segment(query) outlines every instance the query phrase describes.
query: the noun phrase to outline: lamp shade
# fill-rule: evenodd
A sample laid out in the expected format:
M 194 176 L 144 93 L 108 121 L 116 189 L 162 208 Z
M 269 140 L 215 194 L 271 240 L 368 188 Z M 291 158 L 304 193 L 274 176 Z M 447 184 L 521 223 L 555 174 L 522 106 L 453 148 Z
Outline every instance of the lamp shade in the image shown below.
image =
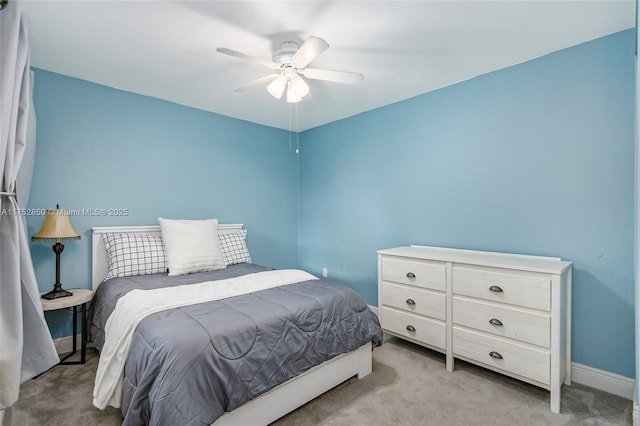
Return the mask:
M 290 88 L 295 92 L 295 97 L 300 99 L 304 97 L 309 93 L 310 89 L 306 83 L 300 76 L 296 74 L 291 77 L 290 82 Z
M 296 103 L 300 102 L 303 98 L 298 97 L 290 82 L 289 83 L 287 90 L 287 102 L 290 103 Z
M 81 237 L 75 230 L 72 225 L 69 218 L 69 212 L 66 210 L 47 210 L 45 219 L 40 229 L 32 238 L 32 240 L 52 240 L 75 239 L 80 239 Z
M 279 100 L 281 98 L 287 84 L 287 79 L 282 75 L 280 75 L 268 85 L 267 89 L 270 94 Z

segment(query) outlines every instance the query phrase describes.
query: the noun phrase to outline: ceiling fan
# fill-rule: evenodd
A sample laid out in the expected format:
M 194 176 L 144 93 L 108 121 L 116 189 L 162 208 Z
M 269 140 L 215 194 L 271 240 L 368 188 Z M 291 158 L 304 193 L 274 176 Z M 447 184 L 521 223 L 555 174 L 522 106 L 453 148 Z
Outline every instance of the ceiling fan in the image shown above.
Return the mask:
M 218 52 L 249 61 L 273 70 L 273 74 L 262 77 L 236 89 L 237 92 L 242 92 L 264 84 L 270 83 L 267 87 L 268 92 L 276 98 L 280 99 L 286 89 L 287 92 L 287 103 L 293 103 L 300 102 L 309 92 L 309 87 L 301 75 L 307 78 L 349 84 L 359 84 L 364 80 L 361 73 L 312 68 L 306 67 L 330 46 L 321 38 L 311 36 L 300 47 L 296 42 L 288 41 L 281 43 L 280 48 L 273 53 L 271 62 L 227 48 L 217 48 Z

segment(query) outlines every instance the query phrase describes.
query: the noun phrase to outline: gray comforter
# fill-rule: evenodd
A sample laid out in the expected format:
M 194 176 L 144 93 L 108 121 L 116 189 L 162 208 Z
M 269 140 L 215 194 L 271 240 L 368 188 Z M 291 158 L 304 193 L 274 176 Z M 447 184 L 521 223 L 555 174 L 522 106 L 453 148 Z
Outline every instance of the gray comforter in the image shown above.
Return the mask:
M 226 299 L 173 309 L 150 315 L 139 324 L 134 334 L 125 367 L 122 404 L 125 425 L 209 425 L 226 411 L 230 411 L 300 373 L 335 356 L 355 349 L 368 342 L 380 343 L 382 334 L 377 318 L 358 295 L 348 288 L 318 280 L 313 280 Z M 91 339 L 100 350 L 104 341 L 104 326 L 119 297 L 134 288 L 156 288 L 221 279 L 271 269 L 249 264 L 239 264 L 221 271 L 173 277 L 162 274 L 114 279 L 102 284 L 96 293 L 91 312 Z

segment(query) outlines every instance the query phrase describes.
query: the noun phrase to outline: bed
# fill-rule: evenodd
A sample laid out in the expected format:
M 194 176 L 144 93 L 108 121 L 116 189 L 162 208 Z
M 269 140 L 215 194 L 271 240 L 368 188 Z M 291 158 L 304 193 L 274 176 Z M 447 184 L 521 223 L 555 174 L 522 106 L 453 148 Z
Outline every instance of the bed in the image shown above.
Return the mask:
M 160 226 L 127 226 L 123 227 L 94 227 L 92 234 L 92 283 L 95 294 L 90 313 L 90 340 L 101 352 L 101 364 L 106 357 L 103 351 L 105 321 L 116 309 L 126 309 L 116 303 L 123 296 L 138 293 L 144 297 L 130 306 L 155 305 L 146 294 L 132 289 L 186 292 L 212 282 L 216 288 L 265 276 L 277 281 L 284 273 L 290 273 L 292 282 L 284 286 L 276 284 L 259 291 L 154 312 L 140 321 L 132 332 L 119 388 L 124 424 L 245 425 L 266 425 L 353 376 L 363 377 L 372 372 L 372 346 L 381 343 L 382 333 L 376 317 L 361 298 L 347 288 L 297 274 L 303 271 L 276 271 L 271 268 L 245 263 L 230 265 L 221 271 L 203 272 L 174 277 L 162 273 L 104 280 L 107 275 L 108 259 L 103 237 L 110 234 L 160 235 Z M 218 234 L 233 233 L 243 229 L 241 224 L 220 224 Z M 96 379 L 96 389 L 105 387 Z

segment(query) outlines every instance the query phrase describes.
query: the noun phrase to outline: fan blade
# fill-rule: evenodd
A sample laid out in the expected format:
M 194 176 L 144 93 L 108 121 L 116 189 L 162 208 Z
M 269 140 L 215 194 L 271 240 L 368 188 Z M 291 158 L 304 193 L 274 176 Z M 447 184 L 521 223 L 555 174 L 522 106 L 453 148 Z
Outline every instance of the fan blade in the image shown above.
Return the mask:
M 362 74 L 358 73 L 342 71 L 337 71 L 322 69 L 306 68 L 303 72 L 304 76 L 311 79 L 323 80 L 347 84 L 358 84 L 362 82 L 364 78 Z
M 280 74 L 272 74 L 260 78 L 248 83 L 245 85 L 238 88 L 234 89 L 235 92 L 243 92 L 264 84 L 272 81 L 276 79 L 279 75 Z
M 321 38 L 310 36 L 305 42 L 297 51 L 294 55 L 291 60 L 295 64 L 297 64 L 301 68 L 306 66 L 329 47 L 329 44 Z
M 274 63 L 252 56 L 230 49 L 226 48 L 216 48 L 217 52 L 235 57 L 246 60 L 271 69 L 278 70 L 280 69 L 280 66 Z

